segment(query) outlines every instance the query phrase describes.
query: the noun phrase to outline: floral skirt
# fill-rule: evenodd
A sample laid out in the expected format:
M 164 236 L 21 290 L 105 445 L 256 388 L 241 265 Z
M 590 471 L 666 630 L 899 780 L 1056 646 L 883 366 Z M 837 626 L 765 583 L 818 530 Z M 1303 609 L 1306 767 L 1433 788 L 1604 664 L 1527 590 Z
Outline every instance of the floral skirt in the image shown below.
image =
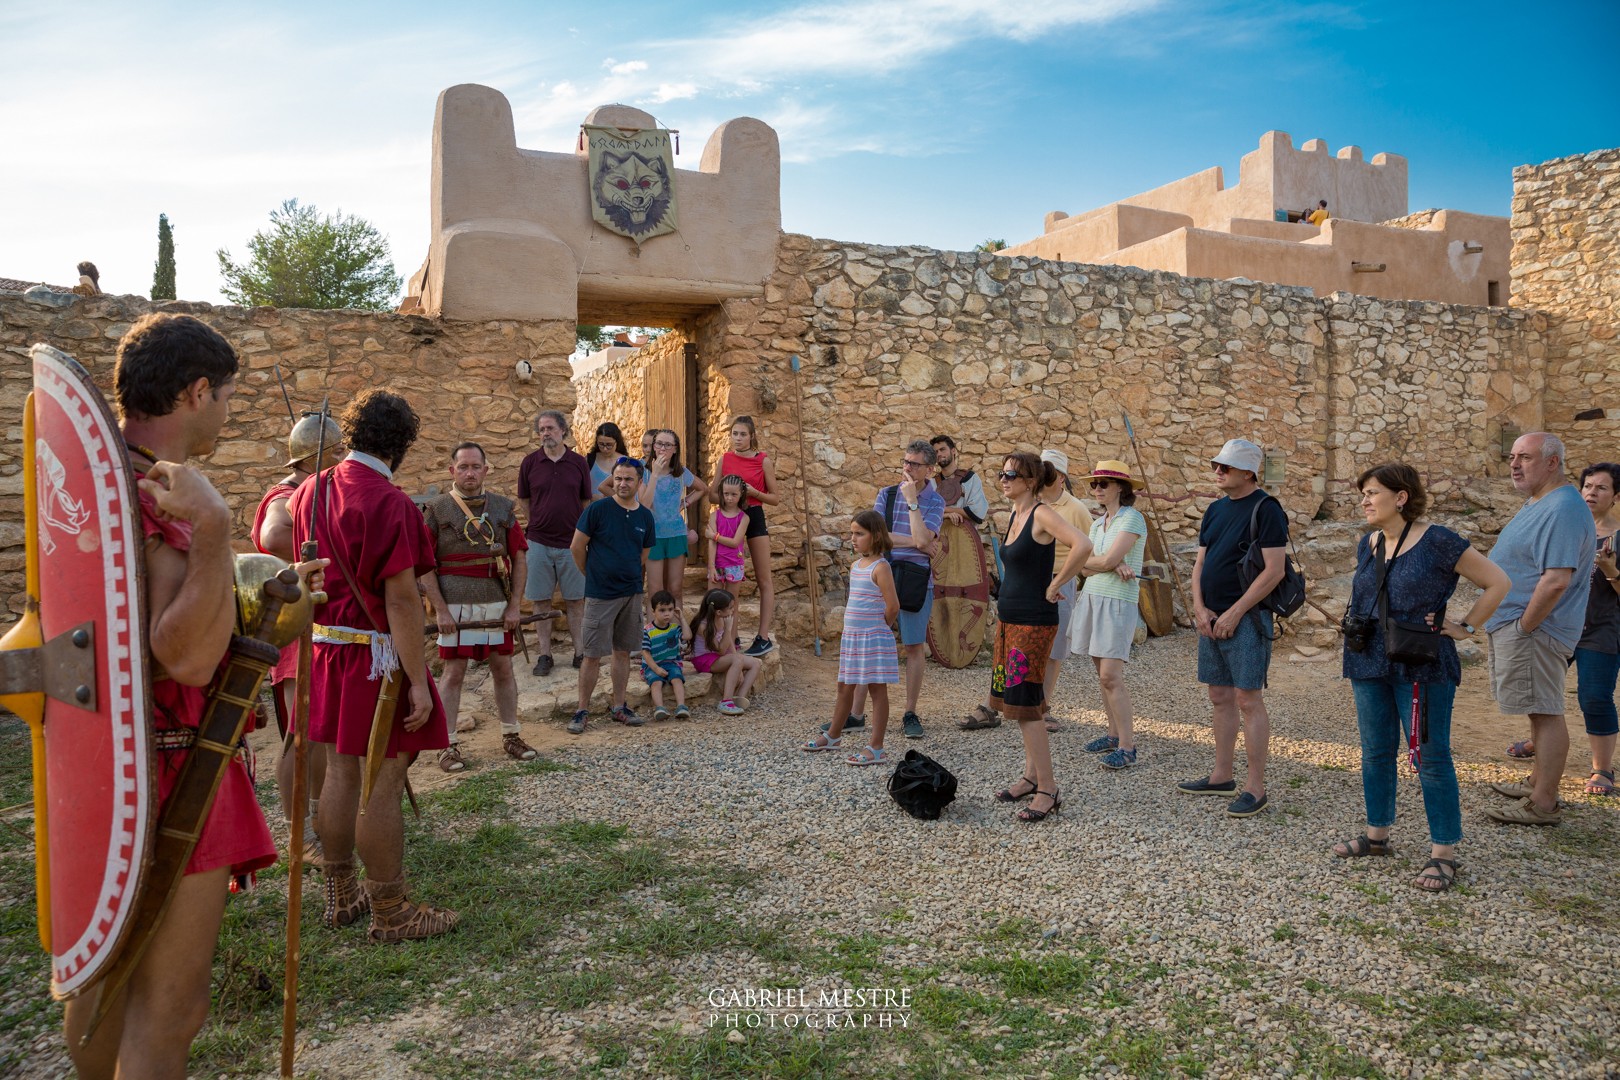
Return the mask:
M 1059 628 L 1055 625 L 1039 626 L 999 623 L 996 631 L 990 705 L 1014 720 L 1039 720 L 1044 699 L 1044 670 Z

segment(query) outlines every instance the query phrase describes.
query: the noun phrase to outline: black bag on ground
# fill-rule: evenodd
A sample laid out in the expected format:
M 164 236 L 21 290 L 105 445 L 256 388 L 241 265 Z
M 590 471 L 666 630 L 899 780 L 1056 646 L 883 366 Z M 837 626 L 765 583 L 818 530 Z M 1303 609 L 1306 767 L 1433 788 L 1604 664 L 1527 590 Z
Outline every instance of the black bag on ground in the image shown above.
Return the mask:
M 896 559 L 890 556 L 889 561 L 901 610 L 910 613 L 920 612 L 925 604 L 932 576 L 930 566 Z M 888 488 L 885 506 L 885 523 L 892 533 L 897 495 L 897 487 Z
M 888 783 L 888 790 L 895 802 L 911 816 L 920 820 L 937 820 L 945 806 L 954 800 L 957 788 L 957 779 L 951 772 L 927 755 L 913 749 L 907 751 L 904 758 L 897 766 Z
M 1306 585 L 1304 576 L 1289 553 L 1284 553 L 1284 576 L 1267 596 L 1258 601 L 1258 608 L 1284 618 L 1296 613 L 1304 604 L 1306 597 Z M 1267 500 L 1276 501 L 1274 496 L 1268 495 L 1256 503 L 1251 514 L 1248 542 L 1239 565 L 1239 582 L 1245 591 L 1264 570 L 1264 552 L 1258 545 L 1258 513 Z M 1290 546 L 1294 542 L 1290 533 Z

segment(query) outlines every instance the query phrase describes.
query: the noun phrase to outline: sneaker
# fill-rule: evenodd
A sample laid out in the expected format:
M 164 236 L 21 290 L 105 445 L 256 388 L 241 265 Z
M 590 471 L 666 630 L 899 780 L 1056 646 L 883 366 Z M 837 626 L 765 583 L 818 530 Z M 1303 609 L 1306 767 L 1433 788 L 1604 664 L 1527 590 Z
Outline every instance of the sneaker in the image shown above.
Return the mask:
M 655 722 L 669 721 L 671 714 L 666 707 L 659 706 L 654 709 L 652 720 Z
M 458 747 L 452 744 L 441 751 L 438 758 L 438 767 L 447 774 L 462 771 L 466 768 L 467 764 Z
M 1137 750 L 1133 748 L 1128 750 L 1119 748 L 1115 748 L 1101 759 L 1100 763 L 1103 767 L 1114 770 L 1120 770 L 1134 765 L 1137 760 Z
M 1527 796 L 1505 806 L 1495 806 L 1486 808 L 1485 815 L 1500 823 L 1530 825 L 1558 825 L 1562 819 L 1563 804 L 1560 799 L 1551 812 L 1544 811 L 1535 805 L 1532 799 Z
M 911 739 L 920 739 L 924 737 L 925 733 L 919 717 L 914 712 L 908 711 L 903 714 L 902 727 L 904 737 Z
M 579 669 L 582 664 L 583 657 L 576 653 L 572 660 L 572 667 Z
M 742 710 L 733 699 L 728 698 L 720 701 L 716 709 L 724 715 L 733 716 L 741 714 Z
M 1184 793 L 1198 795 L 1227 796 L 1235 795 L 1238 789 L 1235 779 L 1217 784 L 1211 782 L 1208 776 L 1194 780 L 1182 782 L 1177 785 L 1178 790 Z
M 1245 790 L 1227 806 L 1227 812 L 1231 817 L 1246 817 L 1253 816 L 1264 810 L 1268 803 L 1268 797 L 1264 795 L 1257 798 Z
M 516 731 L 503 735 L 503 749 L 508 756 L 519 761 L 526 761 L 533 760 L 537 755 L 537 751 L 526 743 Z
M 575 712 L 570 722 L 567 726 L 567 731 L 572 734 L 580 734 L 585 731 L 588 714 L 588 710 L 582 709 Z
M 1083 750 L 1088 753 L 1105 753 L 1118 748 L 1118 739 L 1104 735 L 1093 739 L 1083 746 Z
M 621 705 L 613 709 L 611 713 L 613 719 L 630 727 L 638 727 L 645 725 L 645 719 L 636 714 L 628 705 Z
M 543 677 L 550 674 L 554 665 L 554 660 L 552 656 L 548 655 L 542 655 L 537 659 L 532 670 L 532 674 L 537 677 Z
M 674 711 L 674 719 L 687 721 L 691 720 L 691 713 L 689 709 L 686 705 L 679 705 Z
M 867 723 L 867 713 L 858 714 L 848 714 L 843 730 L 847 731 L 864 729 Z M 823 723 L 820 727 L 821 733 L 827 733 L 832 726 L 830 721 Z
M 775 644 L 772 640 L 757 635 L 745 651 L 746 655 L 759 657 L 767 654 L 775 648 Z

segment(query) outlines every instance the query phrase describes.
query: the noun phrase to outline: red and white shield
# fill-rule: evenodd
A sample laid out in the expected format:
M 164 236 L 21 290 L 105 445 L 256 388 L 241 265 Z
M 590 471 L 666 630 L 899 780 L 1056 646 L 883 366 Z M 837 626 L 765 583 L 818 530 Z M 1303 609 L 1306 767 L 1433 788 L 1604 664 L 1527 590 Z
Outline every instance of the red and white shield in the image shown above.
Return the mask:
M 120 429 L 85 369 L 67 355 L 43 345 L 33 347 L 35 504 L 31 526 L 37 529 L 41 631 L 45 642 L 93 622 L 95 686 L 44 700 L 46 820 L 38 831 L 48 846 L 50 934 L 55 995 L 74 997 L 95 980 L 134 928 L 129 919 L 148 861 L 157 800 L 153 779 L 148 662 L 144 637 L 144 556 L 137 493 Z

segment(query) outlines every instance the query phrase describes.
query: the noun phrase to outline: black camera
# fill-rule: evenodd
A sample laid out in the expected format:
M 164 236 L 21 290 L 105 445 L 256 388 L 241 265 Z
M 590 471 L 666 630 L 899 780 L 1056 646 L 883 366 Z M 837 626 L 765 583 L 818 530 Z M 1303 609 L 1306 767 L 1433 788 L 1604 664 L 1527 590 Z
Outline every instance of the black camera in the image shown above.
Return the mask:
M 1341 625 L 1345 646 L 1348 651 L 1359 653 L 1365 652 L 1371 644 L 1376 624 L 1374 619 L 1346 613 L 1342 618 Z

